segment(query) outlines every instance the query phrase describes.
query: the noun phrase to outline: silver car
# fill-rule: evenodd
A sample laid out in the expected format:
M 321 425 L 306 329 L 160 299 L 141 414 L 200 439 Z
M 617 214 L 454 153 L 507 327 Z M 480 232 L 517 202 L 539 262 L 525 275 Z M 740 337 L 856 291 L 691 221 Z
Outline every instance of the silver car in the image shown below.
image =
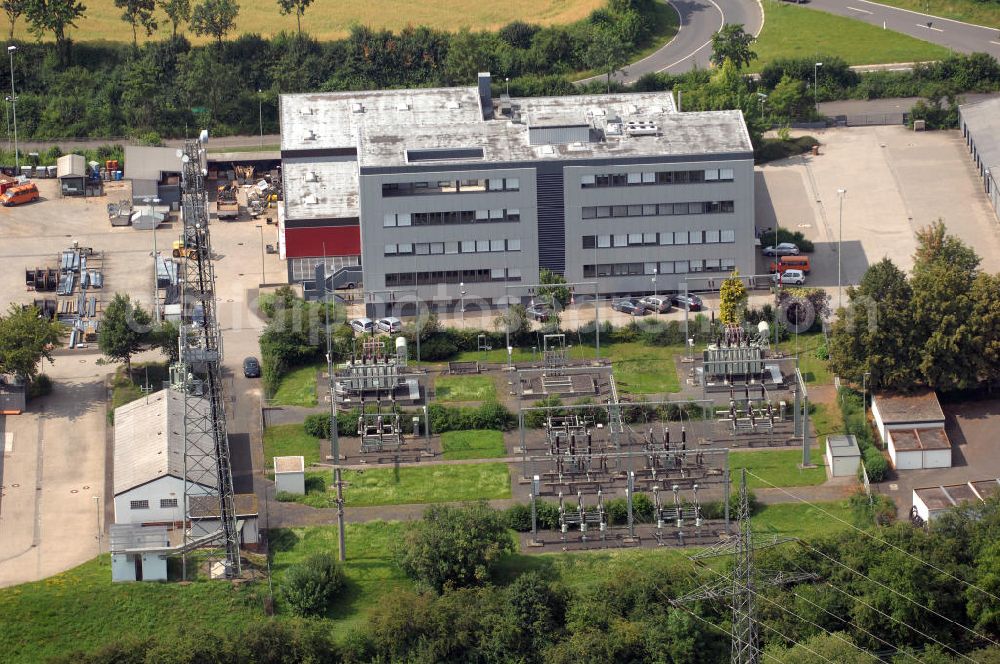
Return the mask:
M 372 319 L 366 318 L 359 318 L 351 320 L 349 323 L 352 329 L 359 334 L 371 334 L 375 331 Z
M 376 321 L 375 326 L 380 332 L 393 333 L 400 332 L 402 328 L 402 321 L 396 317 L 384 317 L 386 318 L 381 318 Z
M 800 255 L 800 249 L 793 243 L 780 243 L 775 246 L 769 246 L 763 249 L 762 253 L 766 256 L 783 256 Z

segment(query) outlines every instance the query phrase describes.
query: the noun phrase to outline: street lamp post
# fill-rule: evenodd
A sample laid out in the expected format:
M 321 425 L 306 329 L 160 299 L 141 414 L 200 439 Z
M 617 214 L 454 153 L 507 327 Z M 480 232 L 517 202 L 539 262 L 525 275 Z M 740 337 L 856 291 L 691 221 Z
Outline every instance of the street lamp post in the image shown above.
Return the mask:
M 839 216 L 838 247 L 837 251 L 838 263 L 838 309 L 842 308 L 842 229 L 843 207 L 843 202 L 846 195 L 846 189 L 840 187 L 837 191 L 839 198 Z
M 14 135 L 14 146 L 16 171 L 15 175 L 19 175 L 20 171 L 17 133 L 16 114 L 16 97 L 14 85 L 13 54 L 17 50 L 17 46 L 11 45 L 7 48 L 10 58 L 11 90 L 11 95 Z
M 653 267 L 653 275 L 651 278 L 651 282 L 653 294 L 653 298 L 655 299 L 657 294 L 656 285 L 657 278 L 656 276 L 657 272 L 657 268 Z M 660 308 L 658 304 L 656 306 L 656 313 L 658 317 L 660 313 Z
M 262 112 L 262 89 L 257 90 L 258 95 L 259 113 L 259 121 L 260 141 L 260 145 L 261 151 L 263 148 L 263 135 Z
M 461 325 L 462 329 L 465 329 L 465 316 L 464 299 L 466 292 L 464 286 L 464 282 L 460 282 L 460 303 Z
M 264 246 L 263 229 L 262 225 L 259 224 L 254 227 L 259 230 L 260 236 L 261 265 L 261 285 L 265 284 L 265 259 Z M 324 288 L 325 290 L 325 283 Z
M 149 205 L 150 222 L 152 227 L 152 236 L 153 282 L 152 300 L 154 312 L 154 319 L 158 325 L 161 321 L 161 317 L 158 299 L 158 256 L 155 211 L 155 205 L 161 201 L 157 198 L 151 197 L 147 197 L 142 200 Z
M 818 112 L 818 68 L 824 65 L 822 62 L 816 62 L 814 65 L 814 111 Z
M 759 99 L 760 103 L 760 114 L 762 121 L 764 117 L 764 103 L 768 97 L 768 95 L 763 93 L 758 92 L 757 95 Z

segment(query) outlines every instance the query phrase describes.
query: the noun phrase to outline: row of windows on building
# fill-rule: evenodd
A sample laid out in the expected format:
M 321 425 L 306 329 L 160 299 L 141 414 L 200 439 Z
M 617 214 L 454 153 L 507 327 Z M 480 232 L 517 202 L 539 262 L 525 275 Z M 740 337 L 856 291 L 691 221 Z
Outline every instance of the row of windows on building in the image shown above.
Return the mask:
M 412 255 L 432 255 L 481 253 L 521 251 L 521 240 L 517 238 L 512 239 L 470 240 L 422 243 L 408 243 L 388 244 L 384 245 L 384 256 Z
M 638 276 L 644 275 L 653 276 L 660 274 L 680 274 L 710 272 L 733 272 L 736 264 L 735 259 L 693 259 L 677 261 L 615 263 L 597 264 L 596 269 L 593 264 L 584 264 L 583 269 L 584 278 Z
M 634 246 L 658 246 L 725 243 L 735 243 L 735 229 L 712 229 L 710 230 L 680 231 L 652 233 L 636 233 L 600 235 L 588 235 L 582 236 L 582 249 L 629 247 Z
M 581 210 L 582 219 L 629 217 L 664 216 L 728 213 L 734 213 L 734 201 L 713 201 L 711 202 L 690 202 L 601 206 L 584 206 Z
M 513 281 L 520 281 L 522 272 L 519 268 L 497 268 L 491 269 L 456 270 L 395 273 L 386 273 L 385 278 L 385 287 L 391 287 L 411 285 L 433 285 L 443 283 L 457 284 L 462 283 L 475 283 Z
M 310 281 L 314 279 L 316 266 L 324 263 L 324 257 L 308 257 L 306 258 L 293 258 L 289 260 L 292 281 Z M 343 267 L 360 265 L 360 261 L 358 256 L 329 256 L 325 258 L 326 274 L 332 274 Z
M 684 170 L 597 174 L 581 175 L 581 188 L 593 188 L 681 184 L 721 182 L 730 182 L 734 180 L 734 169 L 715 169 Z
M 130 502 L 130 508 L 133 510 L 141 510 L 150 509 L 149 500 L 134 500 Z M 174 508 L 178 507 L 178 499 L 175 498 L 171 499 L 159 499 L 159 505 L 161 509 L 166 508 Z
M 450 193 L 470 193 L 508 191 L 519 191 L 519 178 L 486 178 L 482 179 L 472 179 L 387 183 L 382 184 L 382 197 L 403 196 Z
M 401 213 L 384 214 L 383 227 L 387 228 L 392 227 L 469 224 L 480 223 L 515 222 L 520 221 L 520 209 L 489 209 L 484 210 L 447 211 L 439 212 Z

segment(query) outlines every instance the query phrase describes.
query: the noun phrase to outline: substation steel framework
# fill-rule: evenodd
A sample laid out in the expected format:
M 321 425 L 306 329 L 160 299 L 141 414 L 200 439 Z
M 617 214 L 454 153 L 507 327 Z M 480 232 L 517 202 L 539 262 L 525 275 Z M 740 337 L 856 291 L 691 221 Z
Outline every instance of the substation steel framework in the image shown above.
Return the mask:
M 183 379 L 184 407 L 184 501 L 187 520 L 183 550 L 185 578 L 187 574 L 187 553 L 195 548 L 208 552 L 209 566 L 224 554 L 225 576 L 229 578 L 239 576 L 241 572 L 239 541 L 234 504 L 234 493 L 221 370 L 222 340 L 217 318 L 215 279 L 209 230 L 208 200 L 205 185 L 206 152 L 203 139 L 185 142 L 182 158 L 183 251 L 182 256 L 180 360 L 176 373 Z M 209 495 L 218 499 L 220 527 L 218 531 L 204 535 L 193 533 L 191 514 L 191 497 Z

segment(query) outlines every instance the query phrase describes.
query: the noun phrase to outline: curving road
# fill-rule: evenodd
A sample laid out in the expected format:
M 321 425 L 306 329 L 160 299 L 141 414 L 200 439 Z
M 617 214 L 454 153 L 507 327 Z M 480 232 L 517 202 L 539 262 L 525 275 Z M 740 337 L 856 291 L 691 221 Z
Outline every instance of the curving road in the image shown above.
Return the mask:
M 964 53 L 986 52 L 1000 59 L 1000 30 L 985 27 L 893 7 L 868 0 L 809 0 L 808 7 L 818 10 L 858 20 L 901 33 Z
M 756 0 L 665 0 L 677 11 L 680 18 L 678 31 L 672 40 L 655 52 L 643 59 L 628 65 L 613 78 L 619 82 L 632 83 L 644 74 L 655 72 L 681 73 L 698 67 L 707 69 L 711 55 L 711 38 L 725 23 L 743 24 L 745 31 L 757 35 L 763 26 L 763 17 L 760 6 Z M 605 79 L 602 75 L 579 81 L 579 83 Z

